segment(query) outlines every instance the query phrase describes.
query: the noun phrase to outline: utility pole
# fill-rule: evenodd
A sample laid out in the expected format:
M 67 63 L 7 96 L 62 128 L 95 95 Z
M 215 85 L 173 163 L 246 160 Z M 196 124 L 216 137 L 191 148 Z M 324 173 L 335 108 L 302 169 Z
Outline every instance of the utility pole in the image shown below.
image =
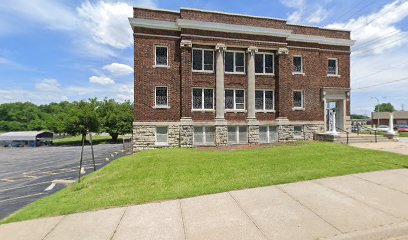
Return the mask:
M 379 126 L 380 120 L 380 100 L 376 97 L 371 97 L 371 99 L 376 99 L 377 101 L 377 115 L 378 113 L 377 120 L 377 127 Z

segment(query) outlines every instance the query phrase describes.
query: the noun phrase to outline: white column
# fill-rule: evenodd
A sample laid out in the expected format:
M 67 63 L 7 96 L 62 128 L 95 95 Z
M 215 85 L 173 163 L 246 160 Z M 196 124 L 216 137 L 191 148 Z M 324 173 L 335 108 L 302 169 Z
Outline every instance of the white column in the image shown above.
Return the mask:
M 393 112 L 391 112 L 389 118 L 389 129 L 388 133 L 391 134 L 395 134 L 394 130 L 393 117 Z
M 248 98 L 247 113 L 247 118 L 249 121 L 254 120 L 256 119 L 255 110 L 255 53 L 259 50 L 255 47 L 250 46 L 247 50 L 248 60 L 247 69 L 248 85 L 247 94 Z
M 226 46 L 223 44 L 217 44 L 215 48 L 216 54 L 216 120 L 224 120 L 224 68 L 224 51 L 226 50 Z

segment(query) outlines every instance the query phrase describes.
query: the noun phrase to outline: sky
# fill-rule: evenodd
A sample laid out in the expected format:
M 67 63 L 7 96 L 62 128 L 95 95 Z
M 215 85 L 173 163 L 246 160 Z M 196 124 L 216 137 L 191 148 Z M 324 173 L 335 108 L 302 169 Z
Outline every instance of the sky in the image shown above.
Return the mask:
M 259 0 L 255 1 L 243 0 L 136 0 L 132 1 L 122 0 L 6 0 L 0 2 L 0 103 L 30 101 L 40 105 L 52 102 L 80 100 L 95 97 L 101 98 L 108 97 L 121 101 L 133 99 L 133 56 L 132 33 L 127 18 L 132 16 L 132 6 L 177 10 L 181 7 L 195 8 L 286 19 L 291 23 L 352 30 L 352 39 L 356 41 L 351 53 L 351 97 L 352 113 L 369 115 L 377 102 L 390 102 L 399 110 L 408 108 L 408 0 L 273 0 Z

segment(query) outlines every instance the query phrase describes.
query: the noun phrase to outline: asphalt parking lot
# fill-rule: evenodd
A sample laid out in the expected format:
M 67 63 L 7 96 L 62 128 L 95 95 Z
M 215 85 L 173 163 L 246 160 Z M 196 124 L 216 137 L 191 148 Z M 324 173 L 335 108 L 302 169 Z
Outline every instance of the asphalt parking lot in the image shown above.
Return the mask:
M 51 186 L 53 180 L 61 179 L 68 180 L 76 180 L 78 177 L 80 150 L 81 146 L 74 146 L 70 147 L 48 147 L 26 148 L 0 148 L 0 220 L 13 212 L 34 201 L 43 197 L 52 194 L 66 186 L 59 184 Z M 114 159 L 124 155 L 122 144 L 101 144 L 94 147 L 96 166 L 97 170 L 104 166 Z M 93 172 L 93 167 L 90 147 L 86 146 L 84 152 L 84 158 L 83 165 L 87 174 Z M 49 187 L 52 189 L 45 190 Z M 105 160 L 109 157 L 109 161 Z

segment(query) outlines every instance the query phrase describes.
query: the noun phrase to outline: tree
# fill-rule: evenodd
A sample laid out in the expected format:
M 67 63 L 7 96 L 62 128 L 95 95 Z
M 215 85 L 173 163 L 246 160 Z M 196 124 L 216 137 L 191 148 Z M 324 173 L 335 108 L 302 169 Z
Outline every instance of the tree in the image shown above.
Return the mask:
M 352 114 L 351 115 L 351 119 L 368 119 L 369 117 L 364 115 Z
M 374 112 L 394 112 L 395 110 L 394 106 L 390 103 L 384 103 L 380 104 L 377 104 L 374 109 Z
M 101 131 L 108 133 L 112 137 L 112 141 L 117 141 L 119 135 L 130 133 L 132 132 L 133 112 L 133 105 L 129 100 L 123 103 L 119 103 L 112 99 L 104 99 L 100 106 L 97 110 L 99 118 L 101 122 Z
M 95 99 L 90 99 L 88 103 L 82 100 L 79 102 L 74 102 L 69 110 L 63 115 L 64 125 L 64 132 L 74 136 L 77 135 L 85 135 L 89 132 L 99 132 L 100 123 L 98 117 L 96 110 L 99 106 L 99 102 Z

